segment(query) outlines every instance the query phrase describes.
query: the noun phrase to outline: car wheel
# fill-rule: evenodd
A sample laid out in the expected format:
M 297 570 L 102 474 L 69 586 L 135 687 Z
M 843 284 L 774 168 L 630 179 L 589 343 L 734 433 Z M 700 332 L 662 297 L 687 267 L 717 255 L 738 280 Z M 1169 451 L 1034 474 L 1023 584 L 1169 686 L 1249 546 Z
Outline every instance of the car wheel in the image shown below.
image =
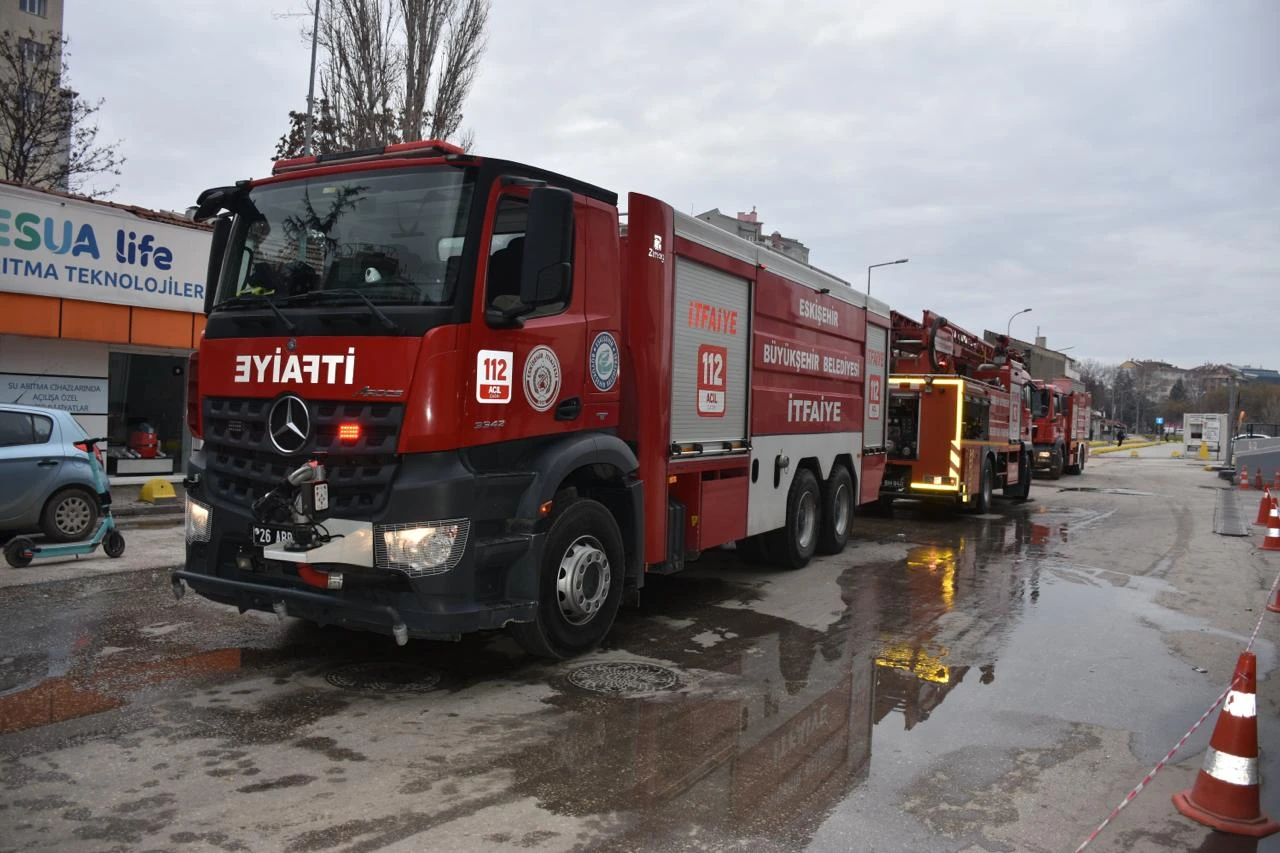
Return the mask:
M 823 554 L 835 554 L 841 552 L 847 543 L 852 528 L 855 502 L 852 477 L 844 466 L 838 465 L 832 470 L 831 477 L 822 485 L 820 530 L 817 552 Z
M 103 548 L 108 557 L 113 558 L 118 558 L 124 554 L 126 545 L 123 535 L 116 529 L 109 531 L 103 541 Z
M 597 501 L 581 498 L 568 501 L 557 512 L 546 537 L 540 566 L 539 599 L 534 622 L 510 625 L 511 636 L 530 654 L 548 659 L 562 659 L 579 655 L 597 646 L 612 626 L 620 603 L 625 579 L 625 553 L 616 521 L 607 509 Z
M 86 538 L 94 528 L 98 518 L 98 504 L 95 496 L 86 490 L 79 488 L 68 488 L 54 495 L 45 506 L 41 519 L 41 529 L 50 540 L 61 542 L 76 541 Z
M 12 568 L 24 568 L 30 564 L 34 556 L 34 543 L 29 537 L 19 536 L 9 541 L 4 548 L 4 557 Z

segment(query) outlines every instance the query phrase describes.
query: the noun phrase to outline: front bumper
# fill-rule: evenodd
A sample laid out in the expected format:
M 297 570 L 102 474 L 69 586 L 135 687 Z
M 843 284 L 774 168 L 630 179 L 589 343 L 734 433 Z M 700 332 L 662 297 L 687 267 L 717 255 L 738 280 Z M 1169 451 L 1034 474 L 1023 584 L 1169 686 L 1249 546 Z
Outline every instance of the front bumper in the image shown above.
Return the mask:
M 397 638 L 456 639 L 465 633 L 501 628 L 509 623 L 533 621 L 536 611 L 538 566 L 545 534 L 511 523 L 522 489 L 519 476 L 477 476 L 452 453 L 406 456 L 382 511 L 356 525 L 401 524 L 438 518 L 471 518 L 471 536 L 458 563 L 447 571 L 415 577 L 396 570 L 375 568 L 371 560 L 356 557 L 336 562 L 330 545 L 317 550 L 308 564 L 318 572 L 342 572 L 342 589 L 322 590 L 303 581 L 299 559 L 282 559 L 278 549 L 254 547 L 249 541 L 253 518 L 247 507 L 218 500 L 196 486 L 188 493 L 213 511 L 207 541 L 188 542 L 185 569 L 170 573 L 176 594 L 186 585 L 203 597 L 240 608 L 285 614 L 317 622 L 388 634 Z M 202 469 L 193 457 L 193 472 Z

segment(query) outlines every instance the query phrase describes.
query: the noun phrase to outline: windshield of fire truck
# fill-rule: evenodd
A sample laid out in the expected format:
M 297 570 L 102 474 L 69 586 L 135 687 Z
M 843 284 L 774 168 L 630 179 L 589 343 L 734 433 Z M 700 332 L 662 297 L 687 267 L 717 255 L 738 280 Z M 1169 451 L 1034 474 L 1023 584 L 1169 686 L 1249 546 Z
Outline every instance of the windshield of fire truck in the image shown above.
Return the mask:
M 356 291 L 377 305 L 449 305 L 454 299 L 474 189 L 473 172 L 450 167 L 433 170 L 373 170 L 268 184 L 254 188 L 236 219 L 228 246 L 217 301 L 251 305 L 255 298 L 266 297 L 277 304 L 295 297 L 327 291 L 345 291 L 354 302 L 360 299 L 349 291 Z

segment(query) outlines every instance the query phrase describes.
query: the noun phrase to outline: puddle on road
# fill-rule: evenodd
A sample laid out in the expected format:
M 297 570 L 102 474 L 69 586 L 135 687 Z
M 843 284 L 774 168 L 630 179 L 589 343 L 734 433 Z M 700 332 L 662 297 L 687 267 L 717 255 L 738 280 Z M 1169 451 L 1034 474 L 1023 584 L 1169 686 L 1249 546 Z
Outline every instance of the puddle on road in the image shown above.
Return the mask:
M 1031 680 L 1010 641 L 1058 582 L 1074 591 L 1053 601 L 1073 609 L 1055 616 L 1057 632 L 1109 585 L 1063 581 L 1068 566 L 1046 546 L 1069 543 L 1069 531 L 1099 523 L 1109 512 L 1038 505 L 1008 516 L 929 527 L 934 543 L 906 547 L 866 543 L 801 573 L 749 573 L 728 553 L 712 555 L 707 568 L 646 581 L 643 610 L 623 610 L 603 651 L 559 666 L 529 662 L 505 639 L 475 638 L 456 645 L 414 642 L 398 651 L 387 638 L 291 623 L 229 621 L 259 630 L 259 647 L 195 649 L 189 631 L 160 630 L 145 605 L 136 610 L 139 627 L 103 616 L 81 619 L 66 653 L 68 674 L 30 684 L 33 662 L 0 655 L 0 679 L 12 692 L 0 696 L 0 732 L 16 732 L 128 706 L 147 690 L 165 687 L 191 732 L 140 743 L 180 763 L 185 742 L 214 737 L 231 756 L 253 743 L 366 760 L 399 779 L 401 793 L 425 791 L 460 778 L 496 773 L 508 782 L 513 800 L 527 795 L 550 815 L 597 819 L 598 849 L 660 847 L 696 827 L 710 839 L 749 839 L 790 849 L 806 846 L 823 820 L 856 789 L 879 778 L 872 766 L 873 745 L 893 756 L 878 773 L 902 767 L 917 732 L 929 731 L 925 744 L 971 736 L 976 699 L 943 715 L 944 703 L 958 691 L 1005 690 L 1011 662 L 1023 684 Z M 834 577 L 838 606 L 824 623 L 785 618 L 786 608 L 759 606 L 796 582 L 820 583 Z M 202 604 L 172 617 L 202 622 L 224 612 Z M 429 742 L 405 721 L 431 719 Z M 390 796 L 385 808 L 404 812 L 411 803 Z M 9 667 L 22 670 L 25 684 L 2 678 Z M 375 725 L 380 737 L 367 739 L 367 723 Z
M 1152 497 L 1155 493 L 1127 488 L 1111 487 L 1073 486 L 1067 486 L 1057 488 L 1057 492 L 1078 492 L 1111 494 L 1129 496 Z

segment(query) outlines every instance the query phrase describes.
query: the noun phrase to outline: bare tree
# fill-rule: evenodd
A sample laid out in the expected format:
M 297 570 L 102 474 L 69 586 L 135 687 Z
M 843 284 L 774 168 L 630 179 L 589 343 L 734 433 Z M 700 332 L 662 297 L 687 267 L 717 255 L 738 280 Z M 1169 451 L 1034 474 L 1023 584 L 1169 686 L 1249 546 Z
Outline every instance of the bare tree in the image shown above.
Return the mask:
M 7 180 L 40 188 L 82 192 L 91 197 L 109 196 L 117 187 L 86 186 L 93 178 L 104 175 L 120 176 L 124 158 L 117 152 L 118 143 L 98 144 L 99 127 L 94 119 L 104 100 L 91 103 L 64 84 L 68 74 L 66 46 L 69 42 L 58 31 L 38 34 L 31 29 L 25 37 L 6 30 L 0 36 L 0 174 Z
M 321 4 L 318 42 L 321 52 L 318 69 L 320 101 L 328 105 L 329 128 L 323 132 L 318 123 L 312 139 L 312 150 L 317 153 L 433 138 L 451 139 L 468 147 L 473 138 L 470 133 L 459 133 L 465 104 L 486 46 L 485 34 L 492 0 L 311 0 Z M 291 112 L 290 127 L 277 146 L 276 159 L 301 154 L 306 133 L 297 129 L 298 120 L 306 114 Z
M 324 0 L 320 18 L 319 44 L 326 56 L 319 72 L 321 97 L 330 102 L 337 127 L 338 145 L 343 148 L 360 148 L 380 145 L 396 141 L 393 95 L 400 82 L 399 51 L 393 40 L 396 23 L 394 11 L 379 0 Z
M 449 28 L 444 48 L 428 138 L 437 139 L 449 139 L 458 132 L 463 116 L 463 105 L 474 81 L 487 41 L 484 35 L 490 9 L 490 0 L 461 0 L 461 9 L 448 17 Z M 455 7 L 456 1 L 448 4 Z

